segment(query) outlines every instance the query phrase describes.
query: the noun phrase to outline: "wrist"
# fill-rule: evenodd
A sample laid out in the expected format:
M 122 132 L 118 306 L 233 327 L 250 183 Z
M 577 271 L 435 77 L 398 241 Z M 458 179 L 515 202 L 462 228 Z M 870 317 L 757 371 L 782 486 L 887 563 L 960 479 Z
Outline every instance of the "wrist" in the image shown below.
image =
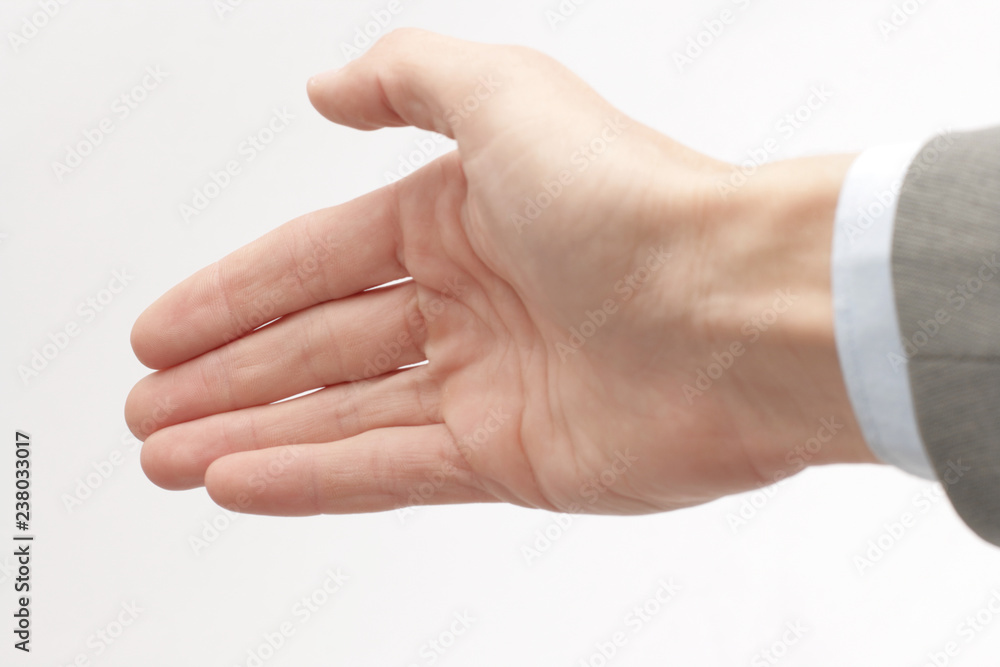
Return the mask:
M 876 461 L 864 441 L 849 400 L 835 345 L 831 271 L 833 228 L 839 194 L 854 155 L 841 155 L 788 160 L 763 166 L 739 188 L 724 198 L 712 184 L 712 203 L 706 206 L 711 289 L 698 314 L 709 339 L 739 342 L 746 351 L 740 364 L 734 368 L 740 400 L 760 418 L 751 422 L 745 439 L 756 444 L 752 451 L 759 471 L 767 476 L 782 469 L 829 463 Z

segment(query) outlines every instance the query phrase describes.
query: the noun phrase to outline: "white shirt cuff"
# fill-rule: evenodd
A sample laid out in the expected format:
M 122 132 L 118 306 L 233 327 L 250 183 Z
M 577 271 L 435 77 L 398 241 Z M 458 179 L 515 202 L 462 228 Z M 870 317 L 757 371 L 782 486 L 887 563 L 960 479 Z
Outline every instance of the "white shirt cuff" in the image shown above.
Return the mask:
M 840 194 L 835 221 L 832 260 L 832 286 L 835 316 L 835 337 L 842 370 L 851 403 L 867 444 L 877 458 L 915 475 L 936 481 L 937 477 L 924 448 L 915 416 L 907 366 L 897 360 L 905 360 L 895 302 L 891 266 L 892 241 L 898 197 L 907 169 L 924 142 L 877 147 L 864 151 L 851 166 Z

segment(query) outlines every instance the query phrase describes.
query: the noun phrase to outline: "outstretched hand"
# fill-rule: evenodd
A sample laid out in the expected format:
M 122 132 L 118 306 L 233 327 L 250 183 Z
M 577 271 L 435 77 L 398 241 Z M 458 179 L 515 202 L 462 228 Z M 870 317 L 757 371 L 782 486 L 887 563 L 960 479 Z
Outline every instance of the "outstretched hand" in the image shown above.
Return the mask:
M 245 512 L 289 515 L 376 511 L 408 505 L 497 501 L 561 511 L 644 513 L 688 506 L 771 482 L 810 463 L 873 460 L 857 432 L 837 365 L 829 300 L 829 238 L 837 195 L 849 158 L 811 159 L 765 169 L 731 197 L 720 197 L 718 183 L 730 177 L 733 167 L 697 154 L 620 113 L 561 65 L 529 49 L 474 44 L 413 30 L 394 32 L 342 70 L 317 76 L 307 86 L 314 107 L 333 122 L 365 130 L 409 125 L 453 136 L 459 149 L 398 182 L 356 200 L 295 219 L 183 281 L 141 314 L 131 337 L 139 361 L 158 371 L 137 383 L 126 401 L 126 421 L 144 444 L 141 464 L 152 481 L 171 490 L 205 485 L 215 502 Z M 839 426 L 821 448 L 801 449 L 831 417 Z M 746 328 L 770 308 L 781 315 Z M 774 193 L 792 192 L 786 205 Z

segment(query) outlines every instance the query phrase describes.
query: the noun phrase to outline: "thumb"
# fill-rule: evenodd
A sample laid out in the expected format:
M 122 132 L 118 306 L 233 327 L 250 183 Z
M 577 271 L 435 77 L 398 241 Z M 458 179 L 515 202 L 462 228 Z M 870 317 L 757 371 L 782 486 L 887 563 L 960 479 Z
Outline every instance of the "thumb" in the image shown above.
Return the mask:
M 364 55 L 340 69 L 322 73 L 310 79 L 307 89 L 311 103 L 323 116 L 336 123 L 364 130 L 401 126 L 415 126 L 457 139 L 463 125 L 506 86 L 499 78 L 501 47 L 473 43 L 416 29 L 402 29 L 391 32 L 381 39 Z
M 308 92 L 312 104 L 323 116 L 336 123 L 364 130 L 386 127 L 413 126 L 445 135 L 457 140 L 462 150 L 475 149 L 496 137 L 498 133 L 519 125 L 540 125 L 539 120 L 561 109 L 580 111 L 596 103 L 606 105 L 590 87 L 553 59 L 527 47 L 479 44 L 420 30 L 407 28 L 394 31 L 382 38 L 367 52 L 341 69 L 317 75 L 309 81 Z

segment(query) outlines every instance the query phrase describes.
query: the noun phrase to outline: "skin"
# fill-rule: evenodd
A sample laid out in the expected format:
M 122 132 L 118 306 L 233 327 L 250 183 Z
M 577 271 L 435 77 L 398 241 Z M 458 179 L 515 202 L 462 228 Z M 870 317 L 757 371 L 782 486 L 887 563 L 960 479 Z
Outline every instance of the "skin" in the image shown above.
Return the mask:
M 335 123 L 364 130 L 412 125 L 456 138 L 459 149 L 400 181 L 353 201 L 295 219 L 183 281 L 149 307 L 133 326 L 132 345 L 138 360 L 157 371 L 138 382 L 126 399 L 126 420 L 144 444 L 141 463 L 150 480 L 169 490 L 205 486 L 215 502 L 239 511 L 283 515 L 380 511 L 408 505 L 500 501 L 557 511 L 632 514 L 672 510 L 772 483 L 811 464 L 875 461 L 855 423 L 834 347 L 830 270 L 832 227 L 837 198 L 852 155 L 770 163 L 724 194 L 735 167 L 699 154 L 628 118 L 554 60 L 526 48 L 473 44 L 413 29 L 391 33 L 348 67 L 310 79 L 307 91 L 316 110 Z M 318 392 L 276 403 L 317 387 Z

